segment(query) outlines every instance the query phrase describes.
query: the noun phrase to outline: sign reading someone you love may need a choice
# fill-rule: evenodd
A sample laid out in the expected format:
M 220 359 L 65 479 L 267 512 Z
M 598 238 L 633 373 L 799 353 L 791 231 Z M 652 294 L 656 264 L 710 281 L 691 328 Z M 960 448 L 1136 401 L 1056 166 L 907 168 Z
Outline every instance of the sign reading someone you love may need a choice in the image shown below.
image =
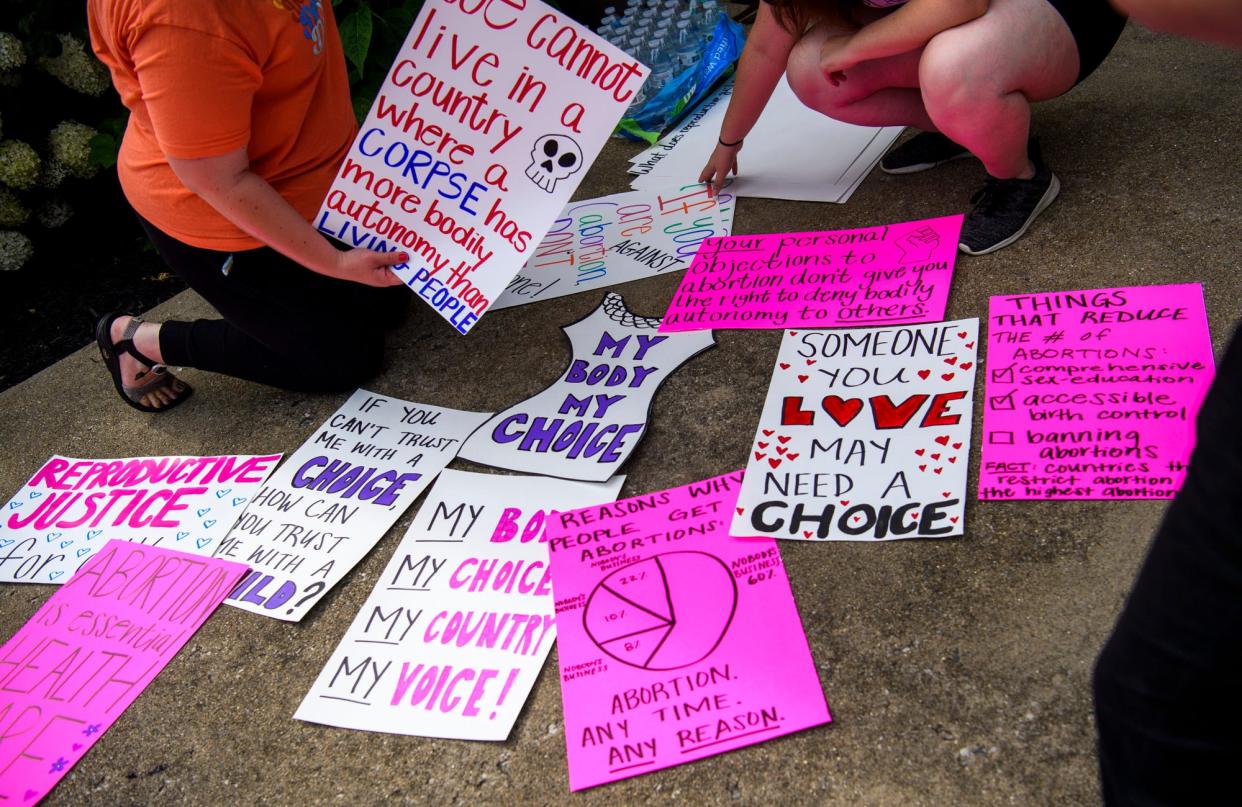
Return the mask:
M 465 334 L 496 300 L 554 222 L 648 73 L 646 68 L 599 37 L 538 0 L 427 0 L 396 58 L 315 220 L 319 230 L 348 244 L 378 250 L 407 252 L 411 259 L 392 268 L 409 287 L 460 332 Z

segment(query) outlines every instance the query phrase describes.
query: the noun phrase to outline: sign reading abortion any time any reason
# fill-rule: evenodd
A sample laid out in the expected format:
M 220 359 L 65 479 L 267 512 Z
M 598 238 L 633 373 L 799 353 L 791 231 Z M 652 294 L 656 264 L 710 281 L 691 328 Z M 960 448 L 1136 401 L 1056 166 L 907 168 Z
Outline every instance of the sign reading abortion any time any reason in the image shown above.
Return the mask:
M 404 511 L 456 455 L 464 439 L 490 415 L 447 409 L 381 396 L 359 388 L 279 469 L 258 493 L 214 554 L 246 563 L 251 569 L 225 602 L 229 605 L 286 621 L 298 621 L 367 554 Z
M 211 556 L 244 507 L 281 459 L 279 454 L 259 456 L 237 455 L 199 457 L 187 456 L 89 460 L 53 456 L 0 511 L 0 582 L 63 583 L 96 551 L 113 538 Z
M 426 0 L 315 219 L 319 230 L 350 245 L 410 254 L 410 260 L 392 269 L 419 296 L 462 333 L 466 333 L 499 296 L 556 219 L 648 74 L 647 68 L 563 14 L 536 0 Z
M 711 328 L 744 329 L 799 327 L 825 328 L 935 321 L 943 319 L 954 267 L 962 215 L 842 231 L 748 235 L 704 240 L 671 303 L 660 332 L 692 331 Z
M 728 235 L 732 230 L 733 200 L 729 193 L 709 194 L 706 185 L 694 184 L 653 192 L 631 192 L 570 203 L 531 257 L 492 308 L 504 308 L 558 297 L 685 269 L 705 238 Z
M 7 804 L 34 804 L 45 797 L 164 668 L 216 608 L 245 570 L 243 564 L 196 556 L 167 548 L 112 540 L 90 557 L 39 609 L 29 621 L 0 648 L 0 799 Z
M 1214 373 L 1214 361 L 1201 287 L 1198 283 L 1042 293 L 991 297 L 989 310 L 988 353 L 979 498 L 987 500 L 1050 499 L 1169 499 L 1181 488 L 1194 439 L 1194 419 Z
M 959 535 L 964 533 L 964 507 L 978 338 L 978 319 L 884 328 L 785 332 L 748 462 L 745 479 L 729 532 L 735 536 L 766 535 L 785 539 L 866 541 Z
M 453 739 L 506 740 L 555 639 L 554 609 L 544 532 L 550 512 L 615 501 L 624 477 L 617 477 L 602 485 L 534 477 L 498 476 L 446 470 L 436 482 L 362 609 L 295 714 L 295 718 L 347 728 Z
M 562 478 L 601 482 L 613 476 L 645 434 L 652 403 L 660 386 L 679 366 L 716 343 L 711 331 L 670 335 L 656 333 L 661 320 L 633 315 L 619 295 L 610 292 L 590 315 L 563 328 L 571 343 L 573 357 L 566 372 L 546 390 L 496 415 L 470 437 L 460 453 L 464 459 L 495 467 Z
M 776 543 L 767 538 L 735 539 L 725 534 L 743 474 L 735 473 L 610 504 L 553 514 L 548 532 L 559 635 L 558 646 L 571 789 L 577 790 L 703 758 L 831 721 Z

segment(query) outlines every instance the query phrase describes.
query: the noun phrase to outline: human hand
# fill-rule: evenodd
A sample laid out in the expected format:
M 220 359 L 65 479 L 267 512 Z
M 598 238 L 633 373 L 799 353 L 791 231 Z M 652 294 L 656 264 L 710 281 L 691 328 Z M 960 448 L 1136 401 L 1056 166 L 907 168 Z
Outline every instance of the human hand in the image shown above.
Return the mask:
M 336 266 L 333 275 L 341 279 L 370 286 L 381 287 L 404 285 L 404 281 L 388 268 L 391 266 L 409 261 L 409 254 L 403 251 L 393 252 L 382 252 L 361 248 L 356 248 L 337 253 Z
M 726 146 L 718 143 L 699 177 L 699 182 L 707 184 L 712 193 L 718 193 L 725 182 L 729 173 L 736 175 L 738 171 L 737 154 L 741 148 L 741 144 L 734 146 Z
M 856 66 L 858 59 L 852 55 L 850 48 L 853 39 L 853 35 L 839 35 L 826 39 L 820 50 L 820 68 L 822 72 L 835 87 L 847 79 L 844 71 Z

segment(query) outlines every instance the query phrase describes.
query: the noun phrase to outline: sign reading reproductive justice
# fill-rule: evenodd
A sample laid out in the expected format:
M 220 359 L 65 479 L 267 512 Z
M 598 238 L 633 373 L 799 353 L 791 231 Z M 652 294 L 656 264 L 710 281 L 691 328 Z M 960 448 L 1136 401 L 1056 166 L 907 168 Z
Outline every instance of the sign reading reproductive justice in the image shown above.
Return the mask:
M 548 531 L 559 636 L 558 649 L 571 789 L 577 790 L 707 757 L 831 721 L 776 543 L 767 538 L 733 539 L 725 533 L 743 475 L 735 473 L 606 505 L 553 514 Z
M 245 565 L 112 539 L 86 561 L 0 649 L 0 802 L 31 805 L 42 799 L 87 752 L 178 652 L 220 603 L 245 570 Z
M 89 460 L 53 456 L 0 511 L 0 582 L 64 583 L 87 558 L 113 538 L 211 556 L 247 503 L 281 459 L 279 454 L 261 456 L 235 455 L 200 457 L 187 456 Z
M 1198 283 L 1000 296 L 990 298 L 986 386 L 979 498 L 987 500 L 1050 499 L 1170 499 L 1180 490 L 1193 444 L 1195 416 L 1214 374 L 1214 361 L 1201 287 Z
M 660 328 L 661 332 L 721 329 L 759 329 L 793 327 L 824 328 L 939 321 L 944 318 L 963 216 L 954 216 L 843 231 L 763 234 L 704 240 L 683 278 Z
M 294 716 L 299 719 L 347 728 L 453 739 L 500 740 L 507 738 L 556 636 L 552 592 L 544 532 L 550 512 L 614 501 L 624 477 L 599 485 L 537 477 L 499 476 L 446 470 L 435 484 L 362 609 Z
M 226 602 L 231 606 L 286 621 L 298 621 L 369 552 L 389 528 L 456 455 L 466 437 L 490 415 L 442 408 L 377 395 L 360 388 L 284 463 L 258 493 L 214 554 L 243 562 L 252 568 Z
M 499 296 L 551 226 L 646 77 L 649 70 L 612 45 L 538 0 L 485 0 L 481 2 L 425 1 L 315 220 L 319 230 L 350 245 L 409 254 L 411 260 L 392 268 L 407 285 L 461 333 L 466 333 Z

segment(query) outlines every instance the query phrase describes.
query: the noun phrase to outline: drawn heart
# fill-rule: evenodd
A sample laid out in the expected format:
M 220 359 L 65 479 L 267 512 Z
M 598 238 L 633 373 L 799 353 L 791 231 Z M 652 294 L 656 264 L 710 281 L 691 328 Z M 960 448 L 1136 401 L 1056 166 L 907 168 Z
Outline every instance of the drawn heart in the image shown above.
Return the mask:
M 210 506 L 205 508 L 201 508 L 196 511 L 197 516 L 201 518 L 204 515 L 210 511 Z
M 938 453 L 933 453 L 931 454 L 930 455 L 931 459 L 935 460 L 939 460 L 942 454 Z
M 822 402 L 823 409 L 843 428 L 856 417 L 863 407 L 861 398 L 843 399 L 835 395 L 825 396 Z
M 773 430 L 764 429 L 761 433 L 765 436 L 770 436 L 774 433 Z
M 740 507 L 737 507 L 736 510 L 738 515 L 740 516 L 744 513 L 744 508 Z
M 805 381 L 810 377 L 807 375 L 798 375 L 797 377 L 800 383 L 805 383 Z
M 76 743 L 72 744 L 72 751 L 76 751 L 80 750 L 83 746 L 83 744 L 79 743 Z
M 51 543 L 60 538 L 63 533 L 59 532 L 53 532 L 45 535 L 45 540 L 47 543 Z
M 806 359 L 805 361 L 807 366 L 812 366 L 817 363 L 817 360 L 810 359 Z
M 919 515 L 921 515 L 917 512 L 914 512 L 910 514 L 916 522 L 919 518 Z
M 950 517 L 950 521 L 953 523 L 957 523 L 959 519 L 959 517 L 953 516 L 955 517 Z
M 930 376 L 931 372 L 928 368 L 917 372 L 918 376 L 922 379 L 925 380 Z
M 790 436 L 781 435 L 777 435 L 778 441 L 783 444 L 787 443 L 791 438 Z
M 942 473 L 943 468 L 941 467 L 937 467 L 933 469 L 933 472 L 938 475 Z
M 949 457 L 948 460 L 949 463 L 955 463 L 957 458 L 955 457 Z
M 247 501 L 247 497 L 236 497 L 232 499 L 232 505 L 235 507 Z
M 0 539 L 0 548 L 6 547 L 14 543 L 14 539 Z
M 771 443 L 767 442 L 757 442 L 757 446 L 762 449 L 766 449 L 769 445 Z
M 789 369 L 791 365 L 789 363 L 782 362 L 778 365 L 782 370 L 786 370 Z
M 961 442 L 958 442 L 953 444 L 953 448 L 955 449 L 959 449 L 963 446 Z
M 178 542 L 189 536 L 189 531 L 181 531 L 176 534 L 175 538 Z
M 919 448 L 921 449 L 916 449 L 914 453 L 917 455 L 922 456 L 925 454 L 925 449 Z
M 25 792 L 24 796 L 24 800 L 28 801 L 38 795 L 38 791 L 30 789 Z
M 853 516 L 851 520 L 854 522 L 858 522 L 862 520 L 863 516 L 860 514 L 855 514 L 857 515 Z
M 755 459 L 756 461 L 761 460 L 767 455 L 761 452 L 754 452 Z
M 73 540 L 68 540 L 60 542 L 59 546 L 62 550 L 73 544 Z
M 965 343 L 965 347 L 969 349 L 969 348 L 973 348 L 975 343 L 972 341 L 973 342 Z
M 950 435 L 945 435 L 934 438 L 934 441 L 942 446 L 946 446 L 950 438 Z
M 968 334 L 969 333 L 964 331 L 962 332 L 958 332 L 959 339 L 960 338 L 965 339 Z
M 24 502 L 12 501 L 9 504 L 9 509 L 12 510 L 24 506 Z
M 946 381 L 952 380 L 955 374 L 953 373 L 945 373 L 941 374 L 941 378 Z
M 76 554 L 77 557 L 80 557 L 85 554 L 90 552 L 91 550 L 88 546 L 78 550 Z
M 792 336 L 796 336 L 797 332 L 795 331 L 789 331 L 789 335 Z
M 40 498 L 44 495 L 42 491 L 31 491 L 28 495 L 28 500 L 34 500 Z
M 942 497 L 947 498 L 951 497 L 951 492 L 949 491 L 942 491 Z
M 784 455 L 787 450 L 787 447 L 781 446 L 777 446 L 775 449 L 778 455 Z
M 849 500 L 840 500 L 840 505 L 847 508 L 850 502 Z
M 782 460 L 775 458 L 769 458 L 768 462 L 773 469 L 777 468 L 782 462 Z
M 201 538 L 196 540 L 196 544 L 199 549 L 210 543 L 212 539 L 208 538 Z
M 211 520 L 204 521 L 203 524 L 204 529 L 210 529 L 218 521 L 215 519 L 209 519 Z
M 223 489 L 216 491 L 216 496 L 218 499 L 222 499 L 231 492 L 231 488 L 229 489 Z
M 49 580 L 55 580 L 64 575 L 64 571 L 55 571 L 49 573 Z
M 957 360 L 957 356 L 955 356 L 944 359 L 944 363 L 951 365 L 956 364 Z
M 925 464 L 920 464 L 918 467 L 920 471 L 926 471 L 927 465 Z
M 805 538 L 810 539 L 813 533 L 812 532 L 812 531 L 807 530 L 809 531 L 803 531 Z
M 959 368 L 965 371 L 969 370 L 973 366 L 973 362 L 964 362 L 959 365 Z
M 787 459 L 791 461 L 796 460 L 800 455 L 800 453 L 789 452 L 786 456 Z
M 102 534 L 103 530 L 101 529 L 96 529 L 92 530 L 89 530 L 86 535 L 86 540 L 92 540 Z

